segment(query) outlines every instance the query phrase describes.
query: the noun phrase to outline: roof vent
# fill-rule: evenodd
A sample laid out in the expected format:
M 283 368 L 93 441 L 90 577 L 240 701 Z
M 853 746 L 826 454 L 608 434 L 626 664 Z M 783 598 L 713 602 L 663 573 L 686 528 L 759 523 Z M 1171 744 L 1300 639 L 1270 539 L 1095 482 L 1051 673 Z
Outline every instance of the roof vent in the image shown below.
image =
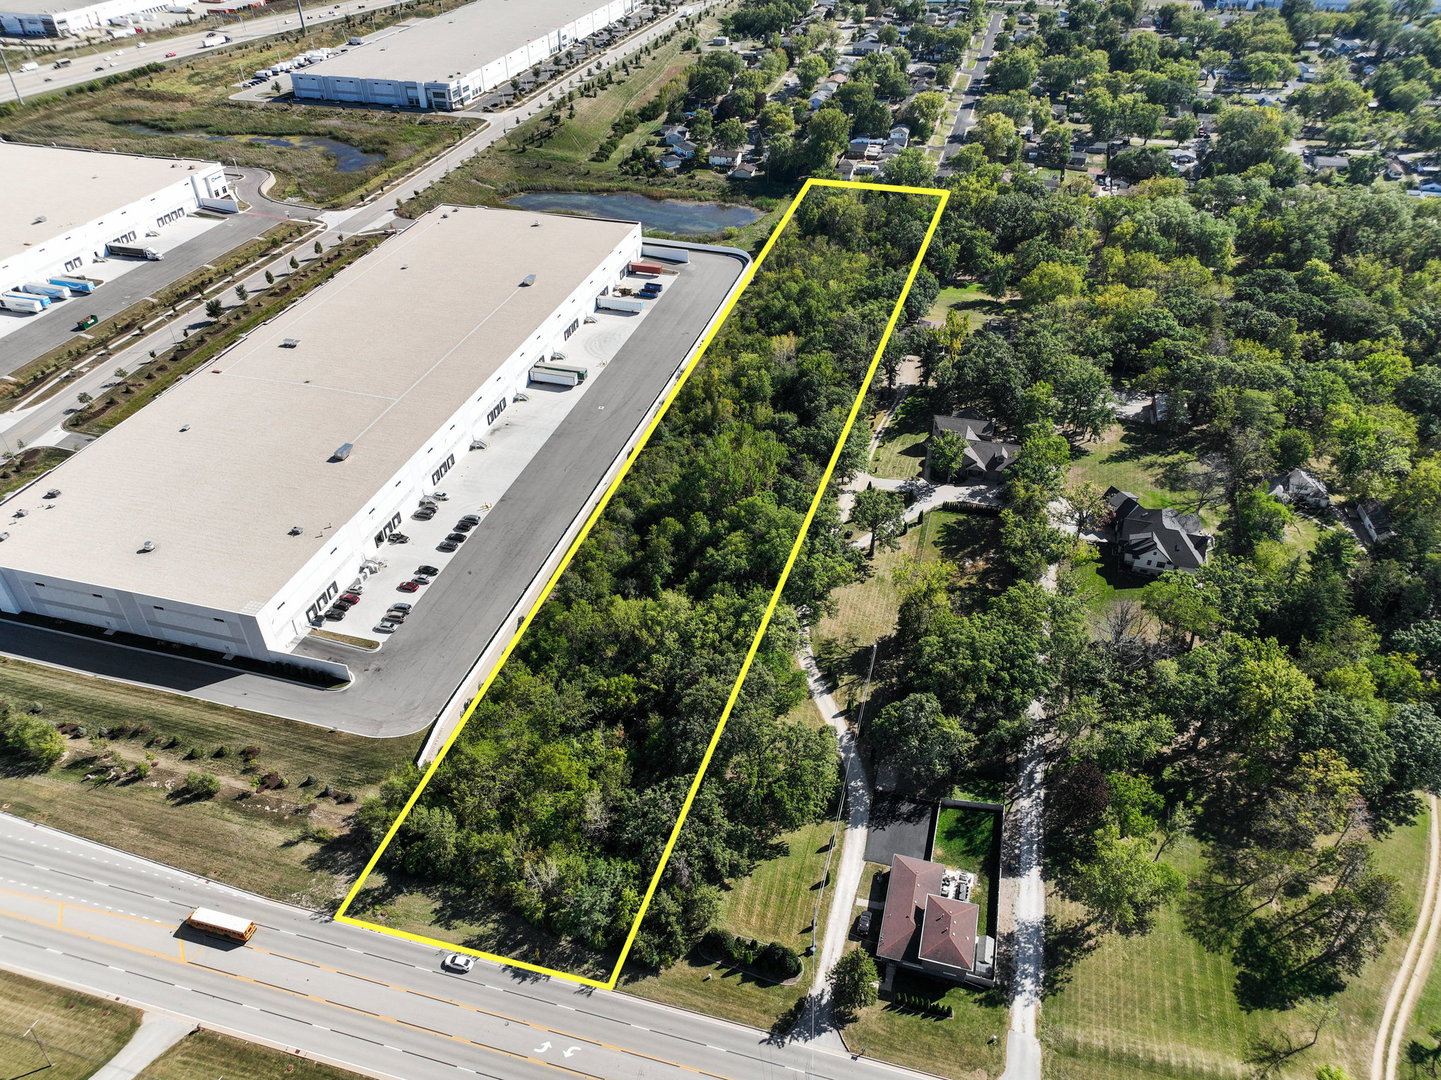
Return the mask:
M 147 540 L 142 544 L 137 553 L 148 553 L 153 552 L 156 548 L 155 542 Z
M 288 535 L 295 536 L 303 534 L 303 527 L 299 525 L 294 525 L 288 530 Z
M 191 425 L 185 424 L 178 430 L 183 433 L 190 430 Z
M 541 226 L 541 222 L 538 218 L 532 221 L 531 226 L 533 228 Z
M 48 220 L 46 215 L 38 215 L 32 224 L 39 224 L 44 223 Z
M 345 443 L 336 449 L 330 460 L 332 462 L 338 462 L 345 461 L 349 457 L 353 447 L 353 443 Z
M 524 278 L 520 284 L 520 287 L 528 287 L 534 284 L 536 278 L 536 274 L 529 274 Z

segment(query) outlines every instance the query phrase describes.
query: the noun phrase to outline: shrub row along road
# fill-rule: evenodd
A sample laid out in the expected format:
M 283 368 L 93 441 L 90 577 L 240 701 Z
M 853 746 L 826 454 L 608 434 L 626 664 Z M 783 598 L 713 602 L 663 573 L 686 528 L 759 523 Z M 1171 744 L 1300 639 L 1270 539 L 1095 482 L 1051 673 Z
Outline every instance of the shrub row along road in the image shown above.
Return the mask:
M 476 1075 L 509 1078 L 590 1077 L 847 1078 L 916 1075 L 885 1065 L 773 1039 L 759 1031 L 661 1006 L 622 994 L 589 990 L 479 962 L 469 975 L 444 974 L 435 949 L 329 921 L 316 914 L 263 899 L 0 814 L 0 966 L 148 1008 L 161 1008 L 204 1025 L 373 1075 L 422 1080 Z M 199 904 L 250 918 L 261 927 L 248 946 L 234 946 L 176 927 Z

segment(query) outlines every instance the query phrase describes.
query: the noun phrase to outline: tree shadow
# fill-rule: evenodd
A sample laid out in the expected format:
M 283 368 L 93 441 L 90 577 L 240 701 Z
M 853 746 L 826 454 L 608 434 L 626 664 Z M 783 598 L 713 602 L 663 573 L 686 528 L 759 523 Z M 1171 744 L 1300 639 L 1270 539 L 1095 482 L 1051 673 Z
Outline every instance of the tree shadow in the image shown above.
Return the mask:
M 1068 985 L 1078 964 L 1100 945 L 1088 921 L 1081 918 L 1064 922 L 1049 914 L 1043 920 L 1043 946 L 1044 968 L 1042 977 L 1041 996 L 1043 1000 L 1053 996 Z

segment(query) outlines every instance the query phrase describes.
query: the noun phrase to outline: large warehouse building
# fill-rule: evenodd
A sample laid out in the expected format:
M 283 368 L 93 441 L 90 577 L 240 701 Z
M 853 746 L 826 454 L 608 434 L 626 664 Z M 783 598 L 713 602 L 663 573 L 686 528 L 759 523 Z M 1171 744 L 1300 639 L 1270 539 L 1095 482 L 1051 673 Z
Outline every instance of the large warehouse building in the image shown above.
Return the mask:
M 145 244 L 145 238 L 202 207 L 236 210 L 226 175 L 219 163 L 184 159 L 168 159 L 0 142 L 0 292 L 53 275 L 83 273 L 85 266 L 105 256 L 106 243 Z
M 367 39 L 366 43 L 291 75 L 295 98 L 448 111 L 466 108 L 484 93 L 511 80 L 635 11 L 638 0 L 613 0 L 594 8 L 595 0 L 477 0 L 448 14 Z
M 443 207 L 429 213 L 8 502 L 0 553 L 0 611 L 31 613 L 257 659 L 284 659 L 344 587 L 526 384 L 530 367 L 562 344 L 641 252 L 640 225 L 492 209 Z

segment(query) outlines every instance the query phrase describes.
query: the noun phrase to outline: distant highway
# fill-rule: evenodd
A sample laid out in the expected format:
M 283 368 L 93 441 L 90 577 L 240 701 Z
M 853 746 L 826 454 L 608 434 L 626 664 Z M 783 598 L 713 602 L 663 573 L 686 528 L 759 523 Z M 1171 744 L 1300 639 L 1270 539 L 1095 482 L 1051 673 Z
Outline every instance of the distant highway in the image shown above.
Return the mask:
M 767 1033 L 613 992 L 592 991 L 561 980 L 540 978 L 479 961 L 469 976 L 442 973 L 438 950 L 343 924 L 0 814 L 0 966 L 148 1008 L 160 1008 L 233 1035 L 315 1057 L 372 1076 L 427 1080 L 480 1076 L 518 1080 L 562 1077 L 647 1079 L 708 1077 L 714 1080 L 863 1080 L 919 1074 L 809 1044 L 772 1039 Z M 243 948 L 178 928 L 191 909 L 203 905 L 250 918 L 262 927 Z

